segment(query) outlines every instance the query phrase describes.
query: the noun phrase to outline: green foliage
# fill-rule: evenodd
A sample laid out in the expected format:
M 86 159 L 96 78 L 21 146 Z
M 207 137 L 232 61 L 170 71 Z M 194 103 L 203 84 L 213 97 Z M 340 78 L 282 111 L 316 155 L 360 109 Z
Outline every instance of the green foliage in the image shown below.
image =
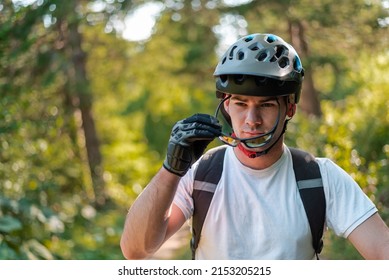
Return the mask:
M 363 259 L 359 253 L 346 239 L 335 236 L 333 232 L 330 231 L 325 234 L 323 239 L 324 245 L 323 250 L 321 255 L 323 259 L 340 260 L 359 260 Z

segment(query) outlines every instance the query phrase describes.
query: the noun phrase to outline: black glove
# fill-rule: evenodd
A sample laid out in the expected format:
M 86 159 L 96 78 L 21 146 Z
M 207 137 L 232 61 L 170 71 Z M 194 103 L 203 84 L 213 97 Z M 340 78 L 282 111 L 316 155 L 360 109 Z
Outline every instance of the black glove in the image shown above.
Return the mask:
M 167 155 L 163 164 L 164 167 L 170 172 L 179 176 L 184 176 L 194 162 L 200 158 L 207 146 L 213 139 L 221 134 L 221 126 L 216 118 L 210 115 L 204 114 L 197 114 L 177 122 L 174 126 L 171 133 L 167 150 Z

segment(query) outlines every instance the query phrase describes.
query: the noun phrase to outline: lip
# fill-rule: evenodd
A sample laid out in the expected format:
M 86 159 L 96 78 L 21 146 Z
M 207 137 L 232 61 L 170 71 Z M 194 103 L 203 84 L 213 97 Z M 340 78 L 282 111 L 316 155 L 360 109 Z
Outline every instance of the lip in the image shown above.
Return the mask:
M 264 134 L 266 133 L 263 132 L 242 132 L 242 135 L 246 136 L 243 138 L 251 138 L 263 135 Z

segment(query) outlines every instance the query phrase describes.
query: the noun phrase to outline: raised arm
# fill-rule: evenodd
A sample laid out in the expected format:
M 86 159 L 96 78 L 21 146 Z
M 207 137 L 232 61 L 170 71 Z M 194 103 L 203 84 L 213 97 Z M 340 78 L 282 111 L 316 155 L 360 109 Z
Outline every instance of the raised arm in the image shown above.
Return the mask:
M 128 259 L 142 259 L 147 258 L 154 254 L 166 240 L 180 228 L 185 221 L 185 218 L 181 210 L 172 203 L 175 194 L 181 177 L 185 175 L 191 166 L 203 153 L 208 144 L 217 136 L 221 134 L 221 127 L 216 119 L 210 115 L 200 114 L 196 114 L 175 124 L 170 137 L 166 156 L 163 166 L 147 186 L 131 207 L 127 215 L 120 244 L 123 255 Z
M 137 199 L 128 212 L 120 244 L 124 256 L 128 259 L 142 259 L 147 258 L 154 254 L 167 238 L 169 237 L 181 227 L 185 220 L 184 216 L 177 206 L 172 210 L 172 202 L 180 177 L 171 173 L 163 167 L 156 175 Z

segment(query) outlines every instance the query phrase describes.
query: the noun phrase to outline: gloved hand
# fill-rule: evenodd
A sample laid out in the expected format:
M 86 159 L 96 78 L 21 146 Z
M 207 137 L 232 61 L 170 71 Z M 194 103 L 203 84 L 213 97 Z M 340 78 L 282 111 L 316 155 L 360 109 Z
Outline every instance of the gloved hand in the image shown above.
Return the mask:
M 170 172 L 179 176 L 184 176 L 194 162 L 200 158 L 207 146 L 213 139 L 221 134 L 221 126 L 216 118 L 210 115 L 204 114 L 196 114 L 192 116 L 177 122 L 174 126 L 172 130 L 168 145 L 166 157 L 163 166 Z

